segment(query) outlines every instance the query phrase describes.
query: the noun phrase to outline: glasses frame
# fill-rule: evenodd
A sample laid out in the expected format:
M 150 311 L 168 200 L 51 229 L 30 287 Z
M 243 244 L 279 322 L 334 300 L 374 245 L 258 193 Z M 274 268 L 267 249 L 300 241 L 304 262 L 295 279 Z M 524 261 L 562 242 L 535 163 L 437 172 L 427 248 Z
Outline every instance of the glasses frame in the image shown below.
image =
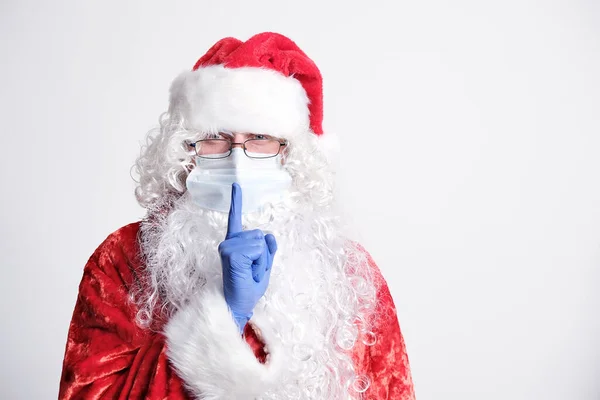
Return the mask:
M 213 138 L 209 139 L 202 139 L 192 143 L 188 143 L 192 148 L 193 146 L 196 156 L 205 159 L 221 159 L 229 157 L 232 154 L 233 146 L 237 145 L 241 145 L 243 149 L 245 154 L 248 158 L 257 159 L 265 159 L 272 158 L 278 156 L 281 152 L 282 148 L 288 145 L 287 140 L 283 139 L 274 138 L 262 139 L 253 138 L 247 139 L 243 142 L 240 143 L 234 142 L 228 139 L 220 138 Z M 246 143 L 252 141 L 267 141 L 265 140 L 274 141 L 279 141 L 279 146 L 278 151 L 276 154 L 265 157 L 257 157 L 248 155 Z M 199 144 L 208 141 L 221 141 L 229 143 L 229 149 L 226 155 L 218 157 L 207 157 L 207 156 L 198 154 Z

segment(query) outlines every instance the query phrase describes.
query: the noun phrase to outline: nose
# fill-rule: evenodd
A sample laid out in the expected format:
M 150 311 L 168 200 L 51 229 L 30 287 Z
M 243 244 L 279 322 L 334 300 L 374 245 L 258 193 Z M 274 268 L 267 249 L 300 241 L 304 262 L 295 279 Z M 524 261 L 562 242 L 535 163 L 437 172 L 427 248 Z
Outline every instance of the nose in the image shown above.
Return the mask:
M 235 148 L 236 146 L 240 148 L 243 148 L 243 144 L 246 139 L 246 136 L 248 135 L 242 134 L 235 134 L 233 135 L 232 144 L 232 148 Z

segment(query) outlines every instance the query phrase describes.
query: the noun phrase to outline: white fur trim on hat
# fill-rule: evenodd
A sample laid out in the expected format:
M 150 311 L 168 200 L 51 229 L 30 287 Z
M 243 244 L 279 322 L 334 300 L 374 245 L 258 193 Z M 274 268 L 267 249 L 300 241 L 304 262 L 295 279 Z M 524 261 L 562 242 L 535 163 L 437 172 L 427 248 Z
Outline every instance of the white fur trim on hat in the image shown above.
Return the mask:
M 204 132 L 215 132 L 224 131 L 246 133 L 259 133 L 278 137 L 291 138 L 298 134 L 308 132 L 310 123 L 308 106 L 309 99 L 301 83 L 293 77 L 287 77 L 274 70 L 252 67 L 228 68 L 221 65 L 201 67 L 195 71 L 184 72 L 175 79 L 171 87 L 171 104 L 170 112 L 182 116 L 192 128 Z
M 283 366 L 282 353 L 273 334 L 260 318 L 253 318 L 251 322 L 260 329 L 261 337 L 267 347 L 268 356 L 265 365 L 257 360 L 252 350 L 240 333 L 225 301 L 222 290 L 215 289 L 206 289 L 172 317 L 165 328 L 167 355 L 178 374 L 194 395 L 204 400 L 221 399 L 253 399 L 266 391 L 276 383 Z

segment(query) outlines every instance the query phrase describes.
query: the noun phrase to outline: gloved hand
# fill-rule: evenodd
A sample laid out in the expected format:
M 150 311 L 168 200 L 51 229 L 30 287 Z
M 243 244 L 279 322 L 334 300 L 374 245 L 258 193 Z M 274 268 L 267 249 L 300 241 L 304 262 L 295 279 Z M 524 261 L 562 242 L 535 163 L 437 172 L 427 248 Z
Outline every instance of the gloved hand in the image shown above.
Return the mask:
M 235 182 L 232 186 L 232 194 L 226 238 L 220 244 L 218 249 L 221 259 L 223 278 L 223 286 L 225 299 L 242 334 L 246 324 L 253 314 L 253 310 L 259 300 L 264 294 L 268 286 L 273 259 L 277 249 L 276 238 L 271 234 L 264 235 L 262 231 L 258 229 L 249 231 L 242 231 L 242 194 L 241 187 Z

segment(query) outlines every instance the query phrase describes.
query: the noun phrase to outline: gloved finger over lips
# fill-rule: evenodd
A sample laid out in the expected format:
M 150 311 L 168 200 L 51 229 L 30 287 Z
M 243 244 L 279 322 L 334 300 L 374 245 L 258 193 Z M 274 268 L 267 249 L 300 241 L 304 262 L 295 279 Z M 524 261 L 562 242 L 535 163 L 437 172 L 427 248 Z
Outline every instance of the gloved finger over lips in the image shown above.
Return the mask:
M 233 235 L 242 231 L 242 192 L 241 188 L 237 183 L 233 183 L 232 186 L 231 202 L 229 214 L 228 219 L 228 224 L 226 236 L 226 239 L 229 239 Z

